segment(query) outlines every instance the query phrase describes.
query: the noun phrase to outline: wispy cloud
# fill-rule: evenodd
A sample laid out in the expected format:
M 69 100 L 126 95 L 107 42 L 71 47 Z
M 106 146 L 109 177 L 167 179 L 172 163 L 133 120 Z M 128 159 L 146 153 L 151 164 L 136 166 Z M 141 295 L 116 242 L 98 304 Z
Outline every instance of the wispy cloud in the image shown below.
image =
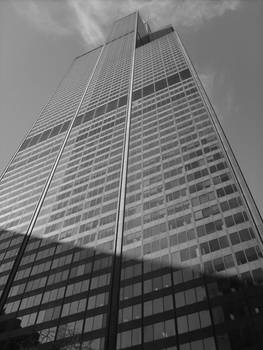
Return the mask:
M 104 37 L 105 30 L 110 24 L 112 20 L 120 17 L 139 9 L 145 19 L 149 19 L 155 26 L 159 26 L 171 23 L 175 25 L 190 26 L 197 25 L 214 17 L 223 15 L 227 11 L 236 9 L 240 5 L 240 0 L 161 0 L 83 0 L 68 0 L 69 6 L 71 6 L 77 18 L 76 27 L 79 31 L 86 42 L 92 42 L 100 40 Z
M 71 35 L 71 28 L 67 24 L 67 19 L 63 19 L 61 15 L 61 7 L 60 3 L 56 1 L 52 2 L 48 1 L 30 0 L 10 0 L 15 10 L 37 29 L 50 33 L 61 35 Z
M 102 41 L 112 21 L 133 11 L 139 9 L 145 19 L 149 19 L 156 27 L 170 23 L 176 26 L 196 26 L 214 17 L 221 16 L 227 11 L 234 11 L 240 4 L 242 0 L 140 0 L 75 0 L 53 1 L 48 0 L 44 1 L 38 0 L 12 0 L 18 12 L 34 24 L 37 28 L 60 35 L 64 35 L 78 33 L 86 44 L 94 44 Z
M 237 99 L 235 91 L 232 84 L 227 75 L 223 72 L 215 72 L 208 68 L 205 72 L 199 72 L 199 77 L 210 100 L 216 111 L 219 120 L 223 121 L 223 115 L 225 119 L 226 118 L 230 117 L 234 114 L 239 114 L 239 107 L 237 103 Z M 218 112 L 221 111 L 221 113 Z
M 198 75 L 201 81 L 206 93 L 207 94 L 215 109 L 218 117 L 221 122 L 223 119 L 222 115 L 219 112 L 220 108 L 218 108 L 221 102 L 221 100 L 218 106 L 218 99 L 217 101 L 215 97 L 216 95 L 216 90 L 218 90 L 218 82 L 219 80 L 217 75 L 214 71 L 210 70 L 208 70 L 204 72 L 199 72 L 199 74 Z
M 112 8 L 108 5 L 113 1 L 88 0 L 90 1 L 75 0 L 69 0 L 68 3 L 71 8 L 72 8 L 73 12 L 76 17 L 75 28 L 79 32 L 86 43 L 91 44 L 102 41 L 104 38 L 104 33 L 103 26 L 108 23 L 108 17 L 113 17 Z
M 199 77 L 206 91 L 206 92 L 210 98 L 213 96 L 214 92 L 215 77 L 216 75 L 215 73 L 211 71 L 209 71 L 205 72 L 199 73 Z

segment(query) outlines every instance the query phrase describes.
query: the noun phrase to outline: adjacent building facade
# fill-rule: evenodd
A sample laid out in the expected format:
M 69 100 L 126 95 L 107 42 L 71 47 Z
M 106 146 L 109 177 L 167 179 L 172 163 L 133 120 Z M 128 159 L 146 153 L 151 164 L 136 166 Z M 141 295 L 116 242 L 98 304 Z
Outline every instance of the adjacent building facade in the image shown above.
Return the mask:
M 261 349 L 263 344 L 262 289 L 263 274 L 262 237 L 262 221 L 227 140 L 187 54 L 177 34 L 171 26 L 152 33 L 136 12 L 115 22 L 104 45 L 76 58 L 64 78 L 3 173 L 0 182 L 0 339 L 1 349 L 57 349 L 100 350 L 127 349 L 206 350 Z

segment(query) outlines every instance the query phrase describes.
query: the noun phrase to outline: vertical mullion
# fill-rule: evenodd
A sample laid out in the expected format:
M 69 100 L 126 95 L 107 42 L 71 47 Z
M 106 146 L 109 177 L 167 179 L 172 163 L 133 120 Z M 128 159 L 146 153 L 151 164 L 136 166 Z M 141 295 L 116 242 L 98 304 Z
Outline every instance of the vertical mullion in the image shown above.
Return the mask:
M 50 97 L 48 101 L 43 107 L 40 113 L 39 112 L 39 117 L 35 120 L 32 126 L 29 130 L 24 136 L 16 151 L 13 155 L 9 162 L 7 164 L 3 171 L 0 175 L 0 182 L 1 182 L 5 175 L 9 167 L 12 163 L 15 158 L 19 152 L 20 149 L 24 142 L 30 134 L 34 128 L 37 122 L 42 115 L 44 113 L 48 106 L 52 101 L 54 97 L 55 97 L 58 90 L 67 76 L 71 69 L 73 65 L 74 61 L 73 61 L 70 66 L 67 70 L 63 77 L 59 83 L 56 89 Z
M 102 48 L 89 78 L 82 96 L 76 111 L 72 119 L 68 130 L 65 136 L 62 144 L 59 151 L 51 170 L 48 176 L 45 184 L 37 204 L 32 215 L 27 231 L 18 252 L 13 265 L 4 289 L 0 299 L 0 313 L 3 308 L 5 304 L 16 273 L 19 266 L 27 245 L 40 211 L 48 190 L 61 157 L 69 137 L 75 120 L 78 115 L 80 109 L 89 87 L 91 81 L 95 72 L 105 46 L 105 44 Z
M 259 243 L 263 249 L 263 237 L 261 233 L 263 229 L 263 221 L 260 213 L 248 186 L 238 162 L 237 161 L 231 146 L 227 138 L 220 122 L 204 89 L 202 84 L 188 55 L 177 33 L 176 32 L 176 36 L 182 52 L 195 81 L 201 97 L 205 106 L 206 106 L 209 112 L 211 118 L 210 119 L 212 123 L 220 142 L 230 169 L 235 179 L 246 208 L 249 214 L 253 225 L 257 233 Z
M 136 17 L 135 21 L 134 34 L 130 81 L 129 88 L 127 106 L 127 114 L 125 136 L 121 172 L 121 180 L 119 192 L 119 198 L 117 211 L 116 230 L 113 253 L 114 255 L 112 271 L 112 278 L 110 295 L 108 320 L 107 331 L 107 335 L 105 349 L 116 349 L 117 342 L 118 320 L 118 309 L 120 289 L 121 261 L 123 234 L 125 207 L 126 186 L 127 180 L 128 157 L 130 133 L 131 114 L 132 104 L 132 95 L 134 75 L 135 56 L 137 32 L 138 12 L 136 12 Z

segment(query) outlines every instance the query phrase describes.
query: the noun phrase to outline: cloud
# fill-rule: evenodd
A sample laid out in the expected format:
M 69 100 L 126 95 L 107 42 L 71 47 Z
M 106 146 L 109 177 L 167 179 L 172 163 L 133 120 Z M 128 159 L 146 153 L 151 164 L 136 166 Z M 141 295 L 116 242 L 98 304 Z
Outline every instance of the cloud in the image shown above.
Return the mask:
M 12 0 L 11 2 L 13 6 L 17 13 L 23 17 L 36 28 L 42 31 L 59 35 L 71 35 L 71 29 L 63 19 L 60 12 L 61 8 L 59 2 L 55 1 L 49 2 L 51 1 L 25 0 Z
M 86 43 L 93 44 L 98 42 L 103 41 L 104 37 L 103 25 L 107 24 L 107 18 L 106 13 L 110 17 L 111 6 L 109 8 L 107 1 L 94 0 L 84 1 L 73 0 L 69 0 L 68 4 L 72 7 L 73 12 L 76 17 L 76 28 L 79 32 Z
M 105 28 L 109 28 L 113 20 L 126 15 L 138 9 L 144 18 L 150 21 L 156 27 L 169 24 L 187 26 L 191 26 L 198 25 L 206 20 L 222 15 L 227 11 L 236 9 L 240 4 L 240 0 L 161 0 L 72 0 L 68 0 L 68 3 L 72 8 L 77 20 L 76 27 L 79 31 L 82 37 L 87 43 L 100 41 L 104 38 Z
M 228 118 L 235 114 L 237 115 L 240 111 L 239 105 L 237 103 L 237 97 L 232 83 L 227 75 L 223 71 L 217 72 L 212 71 L 211 69 L 208 69 L 204 72 L 199 72 L 198 75 L 211 102 L 215 109 L 217 115 L 220 121 Z M 218 112 L 221 111 L 221 113 Z
M 214 72 L 210 70 L 208 70 L 204 72 L 200 72 L 198 75 L 209 99 L 216 112 L 217 116 L 222 123 L 223 118 L 221 113 L 219 113 L 221 106 L 221 99 L 219 102 L 216 98 L 218 91 L 216 90 L 221 90 L 220 87 L 220 76 Z
M 215 73 L 210 71 L 210 72 L 201 73 L 200 72 L 199 77 L 204 87 L 206 92 L 210 99 L 213 95 L 214 91 L 215 77 Z
M 221 16 L 226 12 L 235 10 L 240 4 L 242 0 L 136 0 L 74 0 L 52 1 L 48 0 L 44 1 L 38 0 L 13 0 L 16 10 L 39 29 L 62 35 L 78 34 L 86 44 L 94 44 L 102 42 L 110 26 L 113 21 L 138 9 L 144 19 L 149 19 L 151 24 L 156 28 L 163 25 L 172 24 L 176 27 L 179 26 L 196 26 L 214 17 Z

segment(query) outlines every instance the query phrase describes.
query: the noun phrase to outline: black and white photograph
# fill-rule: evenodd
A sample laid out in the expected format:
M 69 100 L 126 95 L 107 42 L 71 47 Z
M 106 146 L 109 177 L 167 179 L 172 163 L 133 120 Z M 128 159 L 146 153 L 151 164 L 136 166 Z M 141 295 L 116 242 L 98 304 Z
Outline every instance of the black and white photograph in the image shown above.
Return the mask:
M 0 350 L 263 350 L 263 114 L 263 0 L 0 0 Z

